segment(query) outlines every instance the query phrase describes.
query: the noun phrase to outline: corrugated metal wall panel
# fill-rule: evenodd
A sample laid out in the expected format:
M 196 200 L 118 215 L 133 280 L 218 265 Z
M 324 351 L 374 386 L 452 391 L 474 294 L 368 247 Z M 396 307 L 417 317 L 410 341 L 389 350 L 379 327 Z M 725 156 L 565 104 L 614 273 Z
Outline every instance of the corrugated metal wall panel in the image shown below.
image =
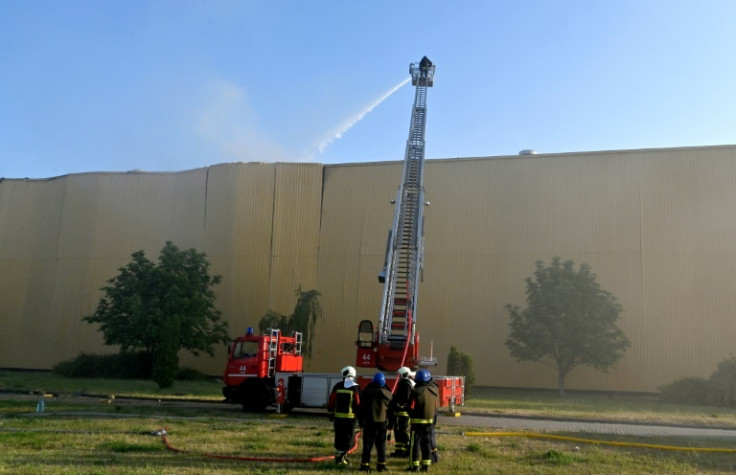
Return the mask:
M 278 164 L 231 164 L 179 173 L 96 173 L 73 175 L 45 181 L 7 180 L 0 182 L 0 213 L 2 228 L 1 240 L 3 275 L 15 275 L 15 279 L 3 279 L 0 295 L 9 296 L 7 331 L 2 333 L 0 366 L 47 368 L 56 362 L 76 356 L 80 351 L 106 353 L 114 350 L 104 346 L 96 328 L 79 320 L 93 311 L 101 295 L 100 287 L 130 260 L 130 254 L 142 248 L 153 261 L 167 239 L 183 249 L 194 247 L 207 253 L 213 274 L 223 275 L 223 284 L 217 287 L 218 304 L 235 333 L 256 322 L 271 306 L 271 293 L 288 295 L 280 310 L 290 311 L 295 303 L 294 291 L 300 282 L 309 287 L 315 286 L 321 186 L 321 164 L 285 165 L 283 189 L 275 191 Z M 215 373 L 221 371 L 223 347 L 213 359 L 196 359 L 182 353 L 182 362 Z M 274 213 L 278 216 L 283 236 L 292 236 L 273 257 L 273 249 Z M 55 351 L 37 352 L 29 358 L 26 349 L 41 342 Z M 286 290 L 271 273 L 289 269 Z M 274 210 L 275 196 L 283 209 Z
M 222 283 L 216 287 L 217 303 L 230 327 L 232 336 L 243 333 L 248 326 L 256 326 L 269 309 L 285 314 L 290 314 L 296 302 L 295 290 L 301 284 L 305 290 L 316 286 L 316 255 L 318 246 L 322 181 L 322 164 L 239 163 L 210 167 L 207 190 L 205 238 L 205 249 L 212 265 L 212 272 L 223 276 Z M 218 347 L 214 358 L 201 357 L 196 359 L 184 355 L 183 362 L 216 375 L 222 370 L 226 347 Z
M 62 209 L 66 184 L 64 178 L 47 180 L 0 180 L 0 260 L 18 260 L 55 259 L 58 243 L 58 233 L 62 218 Z
M 425 288 L 421 290 L 420 308 L 423 338 L 442 342 L 434 348 L 441 355 L 446 355 L 451 344 L 472 355 L 483 369 L 477 376 L 480 384 L 503 386 L 554 385 L 556 380 L 545 367 L 517 364 L 510 359 L 505 343 L 508 333 L 507 304 L 524 305 L 524 279 L 533 273 L 536 259 L 548 262 L 555 255 L 591 264 L 597 273 L 601 263 L 613 255 L 618 262 L 623 256 L 638 257 L 640 236 L 638 171 L 616 158 L 596 161 L 584 156 L 564 157 L 537 156 L 429 162 L 427 169 L 427 194 L 433 203 L 426 213 L 426 253 Z M 436 314 L 441 307 L 445 315 Z
M 0 365 L 11 366 L 20 366 L 30 359 L 35 366 L 41 364 L 39 355 L 27 355 L 30 342 L 36 341 L 34 332 L 43 327 L 41 317 L 56 271 L 56 255 L 65 187 L 64 179 L 42 180 L 0 180 L 0 300 L 3 308 L 0 314 Z
M 212 265 L 213 273 L 224 276 L 222 282 L 216 289 L 218 304 L 233 333 L 241 333 L 268 309 L 270 258 L 274 188 L 275 164 L 248 163 L 220 165 L 209 168 L 207 191 L 205 249 Z
M 733 317 L 736 312 L 735 280 L 736 236 L 736 152 L 732 147 L 714 148 L 661 151 L 648 151 L 641 154 L 643 184 L 642 189 L 642 253 L 643 283 L 646 309 L 641 315 L 643 321 L 637 327 L 646 332 L 644 360 L 656 362 L 649 370 L 659 385 L 684 376 L 709 376 L 718 362 L 732 354 L 736 325 Z
M 275 181 L 275 193 L 273 213 L 273 235 L 272 239 L 269 308 L 287 315 L 292 312 L 296 301 L 295 292 L 300 285 L 303 290 L 315 289 L 317 285 L 317 252 L 319 248 L 319 238 L 322 178 L 322 166 L 313 164 L 284 164 L 277 165 Z
M 329 166 L 325 167 L 319 254 L 318 288 L 324 297 L 322 302 L 324 318 L 317 327 L 314 358 L 309 369 L 324 371 L 337 371 L 347 364 L 353 364 L 355 360 L 355 342 L 359 320 L 365 319 L 378 320 L 383 285 L 378 283 L 378 275 L 383 265 L 387 236 L 393 220 L 394 207 L 389 201 L 395 198 L 401 178 L 402 164 L 398 162 L 389 163 Z
M 79 320 L 93 311 L 101 295 L 100 288 L 128 261 L 132 252 L 142 249 L 154 260 L 166 239 L 171 240 L 181 247 L 190 247 L 185 238 L 193 216 L 197 211 L 186 199 L 177 199 L 177 195 L 196 195 L 190 187 L 196 182 L 203 190 L 204 174 L 197 180 L 195 171 L 181 174 L 90 174 L 72 175 L 51 180 L 33 182 L 38 190 L 37 196 L 55 200 L 53 217 L 31 211 L 30 216 L 46 221 L 36 230 L 18 229 L 16 235 L 29 243 L 41 238 L 53 240 L 53 244 L 41 247 L 53 249 L 53 257 L 43 261 L 36 261 L 37 270 L 32 278 L 33 288 L 27 294 L 32 306 L 14 310 L 8 313 L 23 317 L 23 338 L 9 342 L 11 357 L 2 359 L 5 365 L 38 368 L 48 367 L 61 360 L 74 357 L 81 352 L 111 352 L 102 343 L 101 335 L 93 327 Z M 37 345 L 40 340 L 55 351 L 40 352 L 29 359 L 26 351 L 29 345 Z M 57 197 L 50 191 L 63 185 L 63 193 Z M 39 249 L 38 255 L 43 255 L 43 249 Z M 197 232 L 201 235 L 201 225 Z
M 0 180 L 0 301 L 4 307 L 0 315 L 0 364 L 7 366 L 21 366 L 29 363 L 38 368 L 42 363 L 42 355 L 27 351 L 40 336 L 47 339 L 49 343 L 53 342 L 53 334 L 43 323 L 56 273 L 57 262 L 56 255 L 66 181 L 60 179 L 46 181 L 26 180 Z
M 206 170 L 172 174 L 154 174 L 138 173 L 116 174 L 112 173 L 72 175 L 66 177 L 67 189 L 64 201 L 63 220 L 59 244 L 59 258 L 64 259 L 82 258 L 123 260 L 127 262 L 132 252 L 143 249 L 150 258 L 155 258 L 166 241 L 170 240 L 181 248 L 200 247 L 204 216 L 203 196 L 206 182 Z

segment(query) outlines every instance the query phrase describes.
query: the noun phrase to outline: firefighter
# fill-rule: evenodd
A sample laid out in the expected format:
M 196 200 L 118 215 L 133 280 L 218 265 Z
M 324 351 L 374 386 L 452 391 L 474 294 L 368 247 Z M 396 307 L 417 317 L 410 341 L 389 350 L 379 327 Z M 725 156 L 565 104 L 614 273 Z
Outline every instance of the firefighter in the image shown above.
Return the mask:
M 437 416 L 437 412 L 435 412 L 434 420 L 432 425 L 431 432 L 431 458 L 432 464 L 437 464 L 439 461 L 439 456 L 438 449 L 436 441 L 436 430 Z M 436 381 L 432 378 L 430 378 L 429 386 L 430 385 L 436 390 L 436 394 L 440 395 L 439 394 L 439 387 Z M 440 403 L 438 402 L 438 407 Z M 438 401 L 439 401 L 439 396 L 438 397 Z
M 409 421 L 408 406 L 415 383 L 413 382 L 414 374 L 408 367 L 403 367 L 398 370 L 399 381 L 395 389 L 392 404 L 392 411 L 393 417 L 389 424 L 394 431 L 395 437 L 395 449 L 391 456 L 398 457 L 409 457 L 410 440 Z
M 377 472 L 386 471 L 386 446 L 387 426 L 390 419 L 389 409 L 392 398 L 392 392 L 386 388 L 386 381 L 384 373 L 378 372 L 362 392 L 360 409 L 363 423 L 363 447 L 360 471 L 370 471 L 370 461 L 372 448 L 375 443 L 377 454 Z
M 351 366 L 346 366 L 342 370 L 343 381 L 336 384 L 332 389 L 328 405 L 328 412 L 334 425 L 335 464 L 348 465 L 347 455 L 354 435 L 356 419 L 360 417 L 359 409 L 360 405 L 360 390 L 358 385 L 355 381 L 357 371 Z M 359 422 L 362 428 L 362 420 Z
M 425 55 L 420 61 L 420 68 L 421 70 L 425 70 L 429 69 L 432 65 L 432 63 Z
M 432 463 L 433 437 L 433 426 L 436 419 L 438 403 L 438 389 L 436 384 L 432 384 L 431 373 L 425 369 L 421 369 L 416 372 L 415 379 L 416 384 L 409 405 L 409 413 L 411 425 L 411 471 L 419 471 L 421 465 L 421 471 L 427 471 Z

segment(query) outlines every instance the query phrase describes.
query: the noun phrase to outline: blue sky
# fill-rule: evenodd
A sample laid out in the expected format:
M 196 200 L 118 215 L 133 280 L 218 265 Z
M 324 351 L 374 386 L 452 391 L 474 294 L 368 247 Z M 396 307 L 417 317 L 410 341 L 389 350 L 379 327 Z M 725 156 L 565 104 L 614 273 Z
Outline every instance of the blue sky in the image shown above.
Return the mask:
M 427 158 L 443 158 L 512 155 L 523 149 L 535 149 L 541 153 L 736 144 L 736 3 L 732 0 L 672 1 L 468 1 L 241 0 L 84 0 L 0 0 L 0 178 L 40 178 L 90 171 L 178 171 L 228 162 L 312 161 L 329 164 L 403 159 L 414 89 L 408 84 L 385 96 L 408 77 L 408 65 L 426 55 L 437 65 L 435 84 L 428 94 Z

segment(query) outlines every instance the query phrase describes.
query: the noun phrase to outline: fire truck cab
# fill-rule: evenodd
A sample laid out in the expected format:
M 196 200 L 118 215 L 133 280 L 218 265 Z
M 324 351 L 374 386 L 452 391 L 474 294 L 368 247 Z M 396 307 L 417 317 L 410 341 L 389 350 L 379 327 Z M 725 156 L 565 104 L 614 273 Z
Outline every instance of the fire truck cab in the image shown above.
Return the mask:
M 245 335 L 234 339 L 230 345 L 226 367 L 223 376 L 224 385 L 223 394 L 228 402 L 241 403 L 247 410 L 263 410 L 266 406 L 276 403 L 279 395 L 278 390 L 286 391 L 285 378 L 302 373 L 303 357 L 301 353 L 302 333 L 296 332 L 292 337 L 284 336 L 276 328 L 267 335 L 254 335 L 253 328 L 249 327 Z M 283 385 L 279 388 L 279 378 Z

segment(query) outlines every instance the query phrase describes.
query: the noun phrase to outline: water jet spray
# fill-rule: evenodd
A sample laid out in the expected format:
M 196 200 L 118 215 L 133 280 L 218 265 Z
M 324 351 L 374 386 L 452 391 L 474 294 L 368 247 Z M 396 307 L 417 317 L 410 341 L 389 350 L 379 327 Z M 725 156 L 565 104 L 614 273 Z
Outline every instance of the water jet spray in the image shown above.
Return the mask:
M 411 80 L 411 76 L 393 87 L 361 111 L 353 116 L 347 119 L 332 131 L 325 135 L 320 141 L 318 147 L 318 155 L 323 153 L 335 140 L 339 139 L 350 129 L 375 108 L 387 99 Z

